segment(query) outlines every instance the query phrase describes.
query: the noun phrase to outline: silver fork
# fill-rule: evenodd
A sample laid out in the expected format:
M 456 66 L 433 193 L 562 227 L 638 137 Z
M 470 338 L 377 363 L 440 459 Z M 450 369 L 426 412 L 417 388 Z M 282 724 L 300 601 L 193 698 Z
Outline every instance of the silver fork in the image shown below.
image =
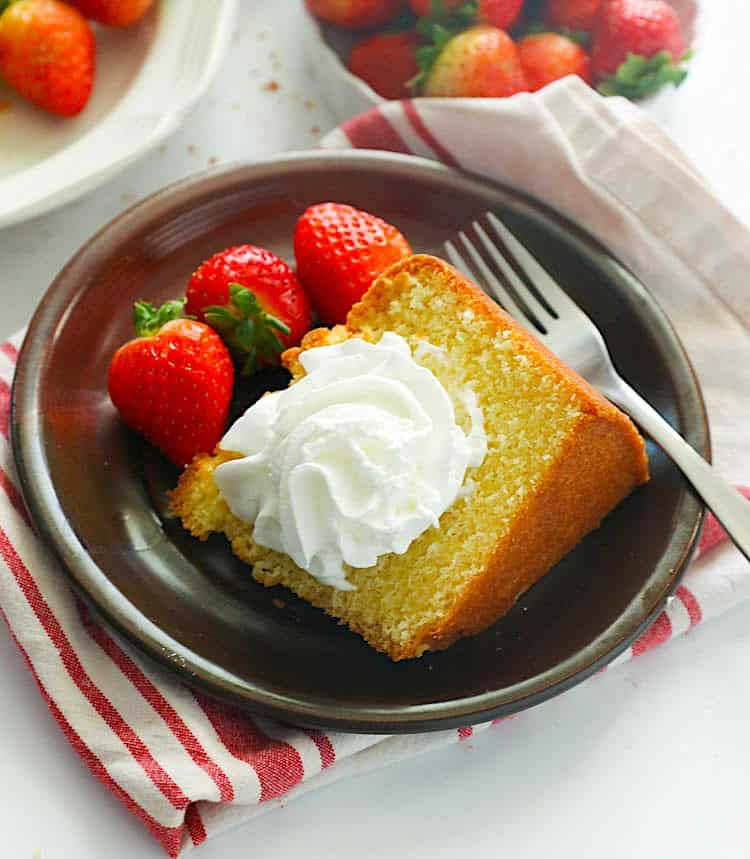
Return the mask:
M 460 247 L 452 241 L 444 243 L 447 256 L 456 267 L 476 283 L 478 273 L 481 286 L 496 299 L 509 314 L 530 330 L 558 356 L 629 415 L 675 463 L 715 515 L 742 553 L 750 560 L 750 503 L 723 479 L 616 371 L 601 333 L 587 315 L 567 295 L 525 247 L 493 213 L 486 213 L 488 228 L 502 243 L 505 253 L 478 220 L 472 223 L 473 237 L 462 231 L 458 236 Z M 541 302 L 517 273 L 510 260 L 514 261 L 541 297 Z M 503 280 L 511 286 L 519 300 L 504 286 Z

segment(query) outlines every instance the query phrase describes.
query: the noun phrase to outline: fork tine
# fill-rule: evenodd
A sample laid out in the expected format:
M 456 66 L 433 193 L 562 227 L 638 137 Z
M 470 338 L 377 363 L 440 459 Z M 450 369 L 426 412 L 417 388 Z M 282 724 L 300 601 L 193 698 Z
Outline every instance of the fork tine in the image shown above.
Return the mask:
M 580 309 L 558 285 L 546 270 L 498 217 L 491 212 L 487 212 L 487 219 L 497 235 L 503 242 L 509 254 L 511 254 L 519 266 L 558 318 L 564 315 L 583 314 Z
M 503 308 L 512 316 L 523 324 L 536 326 L 536 321 L 532 318 L 522 309 L 495 274 L 489 267 L 471 241 L 464 232 L 460 232 L 459 237 L 472 262 L 483 277 L 485 282 Z M 471 279 L 475 279 L 472 274 Z
M 488 253 L 516 294 L 528 309 L 527 315 L 534 315 L 543 326 L 546 320 L 553 321 L 555 317 L 549 311 L 528 288 L 496 244 L 492 241 L 479 223 L 475 221 L 472 225 L 477 235 Z
M 470 269 L 470 267 L 454 245 L 452 241 L 447 241 L 443 244 L 448 257 L 453 266 L 461 272 L 466 277 L 471 280 L 473 280 L 474 276 Z

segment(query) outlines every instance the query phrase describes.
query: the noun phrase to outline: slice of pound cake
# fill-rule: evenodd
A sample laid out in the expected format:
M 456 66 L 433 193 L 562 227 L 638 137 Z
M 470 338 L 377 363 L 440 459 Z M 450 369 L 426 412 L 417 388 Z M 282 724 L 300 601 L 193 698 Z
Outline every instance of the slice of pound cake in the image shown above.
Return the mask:
M 571 549 L 634 488 L 649 478 L 644 443 L 629 419 L 534 339 L 482 292 L 442 260 L 421 254 L 401 261 L 382 274 L 348 316 L 346 326 L 312 331 L 282 358 L 294 377 L 288 390 L 267 394 L 230 428 L 214 455 L 198 457 L 183 474 L 172 498 L 174 512 L 193 535 L 204 540 L 212 532 L 222 532 L 261 584 L 285 586 L 363 636 L 370 645 L 398 660 L 446 647 L 459 638 L 481 631 L 502 616 L 526 590 Z

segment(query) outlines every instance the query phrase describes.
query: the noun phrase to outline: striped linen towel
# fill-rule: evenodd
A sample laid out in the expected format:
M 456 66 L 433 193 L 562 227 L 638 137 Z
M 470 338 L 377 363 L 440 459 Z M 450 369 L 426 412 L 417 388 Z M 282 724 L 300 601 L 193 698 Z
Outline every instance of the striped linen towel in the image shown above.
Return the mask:
M 194 692 L 170 676 L 143 663 L 137 654 L 89 615 L 30 526 L 18 489 L 9 443 L 10 390 L 21 334 L 0 345 L 0 611 L 62 732 L 94 776 L 146 825 L 171 857 L 207 838 L 319 785 L 461 740 L 488 725 L 429 734 L 387 737 L 307 730 L 246 715 Z M 750 236 L 722 206 L 646 116 L 614 101 L 604 101 L 570 79 L 537 94 L 498 102 L 392 103 L 355 119 L 329 137 L 324 145 L 380 147 L 434 157 L 511 184 L 545 200 L 594 232 L 649 284 L 670 312 L 692 355 L 705 388 L 720 468 L 737 482 L 747 482 L 750 439 L 744 431 L 750 360 L 750 306 L 742 290 L 750 268 Z M 664 614 L 618 661 L 640 654 L 750 596 L 750 568 L 710 519 L 697 557 Z M 732 362 L 717 360 L 719 353 L 732 355 Z

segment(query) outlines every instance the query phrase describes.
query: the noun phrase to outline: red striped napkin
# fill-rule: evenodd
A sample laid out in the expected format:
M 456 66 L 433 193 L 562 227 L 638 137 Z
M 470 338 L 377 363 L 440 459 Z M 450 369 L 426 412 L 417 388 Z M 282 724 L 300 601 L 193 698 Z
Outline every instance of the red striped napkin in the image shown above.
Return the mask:
M 146 825 L 171 857 L 209 837 L 319 785 L 460 740 L 489 725 L 417 736 L 389 737 L 304 730 L 247 715 L 192 691 L 170 676 L 143 664 L 137 654 L 92 619 L 30 527 L 19 493 L 9 445 L 9 398 L 15 363 L 22 334 L 0 345 L 0 610 L 62 732 L 94 776 Z M 701 374 L 714 422 L 714 436 L 722 469 L 739 481 L 747 470 L 749 441 L 742 432 L 743 398 L 737 394 L 750 361 L 747 304 L 740 287 L 750 269 L 748 236 L 643 114 L 602 100 L 568 80 L 539 94 L 493 103 L 394 103 L 351 121 L 325 144 L 382 147 L 436 157 L 524 188 L 563 210 L 605 240 L 654 290 L 671 311 Z M 663 615 L 618 661 L 640 654 L 750 595 L 750 569 L 710 520 L 697 558 Z M 734 350 L 731 368 L 716 359 L 717 350 Z

